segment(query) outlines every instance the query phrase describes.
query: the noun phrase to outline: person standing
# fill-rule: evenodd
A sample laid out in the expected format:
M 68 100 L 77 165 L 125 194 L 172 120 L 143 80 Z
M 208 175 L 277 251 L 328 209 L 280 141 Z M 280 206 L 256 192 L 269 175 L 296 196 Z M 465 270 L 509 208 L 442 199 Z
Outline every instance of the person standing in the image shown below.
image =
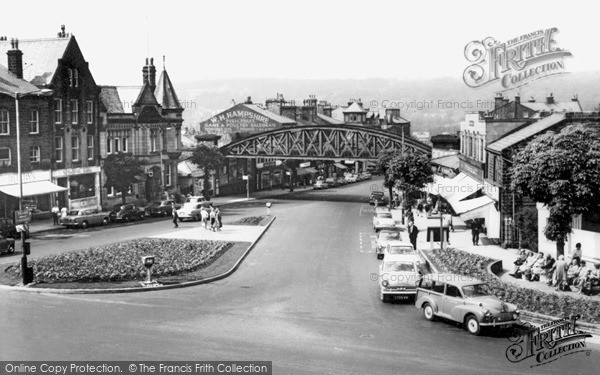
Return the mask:
M 201 214 L 202 226 L 206 229 L 208 229 L 207 224 L 209 215 L 208 214 L 207 210 L 203 207 L 201 207 Z
M 210 230 L 212 231 L 216 231 L 216 211 L 214 207 L 212 207 L 209 215 L 210 221 Z
M 173 223 L 175 228 L 178 228 L 178 223 L 179 217 L 176 209 L 175 204 L 173 201 L 171 204 L 172 211 Z
M 216 211 L 217 229 L 219 231 L 221 231 L 222 223 L 222 218 L 220 209 L 217 206 Z
M 417 238 L 419 230 L 414 224 L 414 223 L 411 219 L 408 223 L 407 229 L 410 241 L 413 246 L 414 250 L 417 250 Z
M 60 212 L 61 212 L 61 218 L 65 218 L 67 215 L 67 208 L 65 207 L 63 207 Z
M 566 263 L 564 255 L 560 255 L 557 260 L 555 264 L 554 281 L 554 286 L 557 287 L 556 291 L 558 291 L 563 284 L 566 284 L 567 280 L 567 270 L 568 264 Z
M 60 210 L 58 206 L 58 203 L 55 203 L 51 210 L 53 219 L 53 223 L 54 225 L 58 225 L 59 223 L 59 216 Z
M 582 254 L 581 243 L 577 243 L 576 245 L 576 249 L 572 252 L 571 257 L 572 259 L 576 259 L 579 261 L 581 261 Z
M 471 225 L 471 229 L 472 239 L 473 245 L 478 246 L 479 240 L 480 228 L 479 223 L 475 220 L 474 219 Z

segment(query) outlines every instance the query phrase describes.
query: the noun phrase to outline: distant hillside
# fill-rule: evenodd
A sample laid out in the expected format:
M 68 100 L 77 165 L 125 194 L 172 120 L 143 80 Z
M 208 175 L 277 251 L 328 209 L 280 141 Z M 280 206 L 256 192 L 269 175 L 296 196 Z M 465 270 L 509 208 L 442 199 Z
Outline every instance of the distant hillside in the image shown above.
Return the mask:
M 186 108 L 184 112 L 185 126 L 192 128 L 197 128 L 198 123 L 231 106 L 234 100 L 237 103 L 244 101 L 250 96 L 254 103 L 264 103 L 266 99 L 275 97 L 277 93 L 282 93 L 287 100 L 295 100 L 298 105 L 311 94 L 322 100 L 326 100 L 335 105 L 346 105 L 349 99 L 361 99 L 365 107 L 369 106 L 371 101 L 376 101 L 381 108 L 383 104 L 400 106 L 401 115 L 411 121 L 413 131 L 430 131 L 432 135 L 444 132 L 453 132 L 458 130 L 458 122 L 464 118 L 464 112 L 493 109 L 494 90 L 490 88 L 472 89 L 466 86 L 461 79 L 443 78 L 424 80 L 395 80 L 373 78 L 358 80 L 238 79 L 224 79 L 189 82 L 180 82 L 175 84 L 182 105 Z M 600 102 L 600 71 L 587 73 L 572 73 L 536 81 L 521 88 L 520 93 L 523 102 L 533 97 L 538 101 L 543 101 L 548 94 L 553 93 L 556 101 L 567 101 L 577 94 L 584 110 L 595 110 Z M 504 94 L 512 100 L 517 92 L 513 90 Z

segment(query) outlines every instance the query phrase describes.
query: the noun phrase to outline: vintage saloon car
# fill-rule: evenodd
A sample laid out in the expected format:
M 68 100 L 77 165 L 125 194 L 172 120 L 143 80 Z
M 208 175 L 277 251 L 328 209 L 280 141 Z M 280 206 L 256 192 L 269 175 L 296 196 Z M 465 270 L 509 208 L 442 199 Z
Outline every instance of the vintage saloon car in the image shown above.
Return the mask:
M 373 219 L 373 227 L 376 232 L 383 229 L 393 229 L 396 227 L 395 222 L 392 216 L 392 213 L 387 208 L 383 207 L 377 207 L 374 214 Z
M 13 254 L 15 247 L 15 242 L 14 238 L 10 237 L 5 237 L 2 235 L 0 235 L 0 254 L 3 253 Z
M 416 295 L 419 282 L 421 276 L 424 272 L 420 258 L 416 255 L 412 254 L 389 254 L 382 262 L 379 268 L 379 276 L 381 281 L 379 286 L 380 290 L 380 298 L 382 302 L 386 302 L 390 298 L 398 300 L 407 300 Z
M 370 193 L 369 201 L 370 205 L 374 205 L 377 206 L 381 205 L 385 206 L 387 203 L 385 197 L 385 195 L 383 191 L 374 191 Z
M 198 221 L 201 220 L 201 211 L 203 206 L 206 210 L 207 202 L 198 202 L 194 203 L 185 203 L 177 212 L 180 221 L 187 220 L 194 220 Z
M 384 248 L 383 253 L 384 257 L 390 254 L 397 254 L 418 255 L 411 243 L 398 240 L 393 240 L 388 242 L 386 247 Z
M 162 201 L 154 201 L 148 204 L 148 205 L 145 209 L 145 216 L 172 216 L 172 206 L 173 200 L 164 200 Z M 175 206 L 177 210 L 181 206 L 177 204 Z
M 393 229 L 384 229 L 379 231 L 376 238 L 375 245 L 375 252 L 378 259 L 384 259 L 384 252 L 388 244 L 392 241 L 400 241 L 401 239 L 400 230 L 397 228 Z
M 474 335 L 480 335 L 482 327 L 510 327 L 519 323 L 519 311 L 515 305 L 503 302 L 492 293 L 488 285 L 477 279 L 462 275 L 446 274 L 428 274 L 422 278 L 417 289 L 416 308 L 422 308 L 425 319 L 432 320 L 436 317 L 441 317 L 464 324 L 467 331 Z
M 111 221 L 116 222 L 126 222 L 134 220 L 140 220 L 145 218 L 145 212 L 136 206 L 132 204 L 127 204 L 123 205 L 115 205 L 109 216 Z
M 60 225 L 67 227 L 77 227 L 86 228 L 93 225 L 106 225 L 110 222 L 109 213 L 105 212 L 100 212 L 96 209 L 82 209 L 80 210 L 73 210 L 69 212 L 66 217 L 61 217 L 59 221 Z

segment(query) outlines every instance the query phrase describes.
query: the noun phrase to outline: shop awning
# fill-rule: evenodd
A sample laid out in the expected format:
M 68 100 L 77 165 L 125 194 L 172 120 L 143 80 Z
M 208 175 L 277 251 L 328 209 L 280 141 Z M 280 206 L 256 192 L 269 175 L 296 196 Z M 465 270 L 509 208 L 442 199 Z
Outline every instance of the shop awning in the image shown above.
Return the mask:
M 489 214 L 490 207 L 494 204 L 494 200 L 487 196 L 483 196 L 476 198 L 458 202 L 455 208 L 453 205 L 455 211 L 460 217 L 462 221 L 472 220 L 478 218 L 487 218 Z
M 482 184 L 473 178 L 463 173 L 461 173 L 448 181 L 448 185 L 442 187 L 441 196 L 447 200 L 456 210 L 455 205 L 459 202 L 483 188 Z
M 347 169 L 347 167 L 342 164 L 338 163 L 334 163 L 334 167 L 335 166 L 338 168 L 343 169 Z
M 67 190 L 67 188 L 56 185 L 49 181 L 38 181 L 36 182 L 22 183 L 22 197 L 30 196 L 43 195 L 55 193 L 60 192 Z M 0 186 L 0 191 L 4 193 L 15 197 L 19 197 L 19 185 L 17 184 L 10 185 Z
M 311 167 L 307 167 L 305 168 L 301 168 L 309 172 L 310 173 L 318 173 L 318 172 L 315 168 Z

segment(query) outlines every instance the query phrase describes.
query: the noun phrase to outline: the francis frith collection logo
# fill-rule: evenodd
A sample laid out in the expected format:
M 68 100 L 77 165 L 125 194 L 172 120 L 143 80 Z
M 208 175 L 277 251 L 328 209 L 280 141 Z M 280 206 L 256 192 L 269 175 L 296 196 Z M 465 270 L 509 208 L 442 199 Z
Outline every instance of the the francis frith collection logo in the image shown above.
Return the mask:
M 466 46 L 464 52 L 466 59 L 472 64 L 465 69 L 462 80 L 470 87 L 476 88 L 495 83 L 499 83 L 503 90 L 513 89 L 522 86 L 535 80 L 553 75 L 565 73 L 565 58 L 573 55 L 569 51 L 559 48 L 554 38 L 558 31 L 557 27 L 543 30 L 543 29 L 519 36 L 506 42 L 502 43 L 491 37 L 486 38 L 481 41 L 473 41 Z

